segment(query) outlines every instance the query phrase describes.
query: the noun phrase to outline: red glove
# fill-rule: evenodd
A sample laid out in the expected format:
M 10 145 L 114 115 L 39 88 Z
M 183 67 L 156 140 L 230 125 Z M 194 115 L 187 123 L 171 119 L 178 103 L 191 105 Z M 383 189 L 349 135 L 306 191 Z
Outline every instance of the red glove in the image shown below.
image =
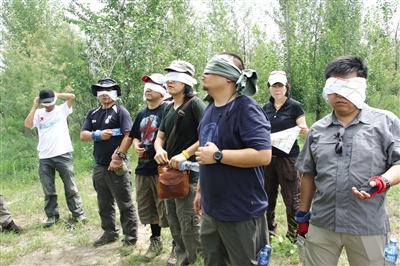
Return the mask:
M 309 221 L 311 216 L 311 211 L 305 212 L 301 211 L 297 211 L 295 216 L 295 220 L 298 224 L 298 235 L 305 237 L 305 234 L 307 234 L 309 225 Z
M 298 235 L 303 236 L 301 237 L 306 237 L 304 236 L 308 233 L 309 223 L 309 222 L 305 223 L 299 223 L 298 226 Z
M 389 184 L 388 180 L 384 178 L 381 176 L 373 176 L 359 188 L 359 191 L 364 191 L 369 194 L 371 198 L 375 197 L 378 194 L 380 194 L 384 192 L 390 188 L 386 185 Z M 370 184 L 371 181 L 375 181 L 375 187 L 371 187 Z

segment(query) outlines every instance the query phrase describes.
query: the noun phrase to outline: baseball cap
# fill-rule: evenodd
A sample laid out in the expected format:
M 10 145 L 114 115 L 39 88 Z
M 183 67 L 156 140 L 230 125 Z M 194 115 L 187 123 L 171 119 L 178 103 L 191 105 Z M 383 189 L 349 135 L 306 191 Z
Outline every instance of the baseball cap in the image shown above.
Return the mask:
M 97 83 L 92 85 L 91 87 L 93 95 L 96 96 L 97 96 L 97 91 L 102 90 L 100 89 L 105 88 L 114 87 L 117 92 L 117 96 L 121 96 L 121 91 L 120 87 L 116 81 L 112 79 L 108 78 L 102 78 L 104 79 L 100 79 Z
M 39 94 L 40 103 L 53 102 L 55 98 L 55 93 L 50 89 L 42 89 Z
M 193 78 L 194 76 L 195 69 L 194 67 L 191 63 L 181 60 L 173 60 L 169 67 L 164 68 L 164 71 L 174 71 L 183 73 L 188 72 Z
M 142 81 L 144 82 L 148 82 L 149 79 L 155 83 L 161 85 L 165 84 L 164 83 L 164 75 L 157 73 L 155 73 L 149 76 L 146 75 L 141 78 Z
M 272 71 L 270 74 L 268 81 L 268 82 L 271 86 L 275 84 L 276 83 L 283 83 L 281 84 L 286 85 L 287 81 L 286 73 L 283 71 Z

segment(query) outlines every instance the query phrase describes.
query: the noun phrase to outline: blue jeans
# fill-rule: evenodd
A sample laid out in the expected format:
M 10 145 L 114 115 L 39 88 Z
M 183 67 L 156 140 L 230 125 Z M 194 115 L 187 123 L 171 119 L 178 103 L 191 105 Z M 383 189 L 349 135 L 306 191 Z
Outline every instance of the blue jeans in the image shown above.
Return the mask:
M 59 214 L 55 181 L 55 172 L 58 172 L 63 182 L 67 205 L 73 217 L 79 217 L 80 215 L 84 215 L 83 205 L 74 179 L 73 162 L 73 158 L 71 153 L 68 153 L 50 158 L 42 159 L 39 160 L 39 173 L 40 179 L 43 189 L 45 195 L 44 210 L 48 218 L 49 217 L 56 216 L 58 219 Z

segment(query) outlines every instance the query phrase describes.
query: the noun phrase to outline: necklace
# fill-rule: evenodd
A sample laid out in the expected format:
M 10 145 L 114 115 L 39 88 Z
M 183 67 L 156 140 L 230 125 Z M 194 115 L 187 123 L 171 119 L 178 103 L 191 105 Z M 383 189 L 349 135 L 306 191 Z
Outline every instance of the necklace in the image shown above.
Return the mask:
M 236 92 L 235 91 L 228 99 L 225 105 L 221 106 L 220 112 L 216 121 L 213 124 L 212 120 L 214 116 L 214 109 L 218 109 L 215 105 L 215 104 L 212 106 L 209 123 L 210 127 L 210 131 L 209 135 L 212 138 L 208 141 L 214 142 L 216 144 L 220 143 L 219 142 L 219 136 L 218 132 L 220 119 L 224 110 L 228 108 L 228 109 L 227 113 L 225 117 L 225 121 L 227 121 L 229 117 L 229 115 L 233 108 L 237 97 L 232 101 L 230 103 L 229 101 Z M 229 109 L 228 106 L 228 104 L 229 105 Z
M 219 142 L 218 137 L 218 127 L 220 119 L 222 115 L 222 113 L 219 113 L 218 116 L 217 121 L 213 123 L 212 121 L 213 117 L 214 109 L 216 109 L 216 105 L 212 106 L 210 117 L 209 126 L 209 130 L 212 131 L 208 135 L 212 137 L 209 140 L 207 140 L 216 144 L 220 143 Z
M 281 104 L 274 104 L 275 109 L 278 110 L 285 104 L 283 103 Z

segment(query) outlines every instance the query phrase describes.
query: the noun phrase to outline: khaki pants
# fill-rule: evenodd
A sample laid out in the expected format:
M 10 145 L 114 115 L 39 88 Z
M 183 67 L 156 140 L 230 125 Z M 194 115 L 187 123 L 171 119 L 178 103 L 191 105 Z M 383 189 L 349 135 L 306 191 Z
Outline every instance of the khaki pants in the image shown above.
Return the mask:
M 248 266 L 257 265 L 257 254 L 268 242 L 269 238 L 267 224 L 266 215 L 261 215 L 258 217 L 243 221 L 234 222 L 222 221 L 206 214 L 203 209 L 203 212 L 200 237 L 202 242 L 204 258 L 204 265 L 209 266 L 213 265 L 218 266 L 228 266 L 226 265 Z
M 314 265 L 318 266 L 323 265 L 337 265 L 343 248 L 345 248 L 349 263 L 352 266 L 365 266 L 369 265 L 371 266 L 384 265 L 384 248 L 387 241 L 387 234 L 381 235 L 363 236 L 343 233 L 339 233 L 329 230 L 310 225 L 305 241 L 305 266 Z
M 138 209 L 138 213 L 141 223 L 145 225 L 150 224 L 158 223 L 160 227 L 169 227 L 166 211 L 165 203 L 163 199 L 159 199 L 157 195 L 157 189 L 158 175 L 152 175 L 148 176 L 140 175 L 136 175 L 135 182 L 136 194 L 136 198 Z
M 1 194 L 0 196 L 0 224 L 2 227 L 6 227 L 12 220 L 10 212 L 6 209 L 4 202 L 4 198 Z
M 193 203 L 196 193 L 197 183 L 190 183 L 190 188 L 189 195 L 183 199 L 169 199 L 165 200 L 167 211 L 168 222 L 170 227 L 171 234 L 176 245 L 177 265 L 186 265 L 195 263 L 197 259 L 197 255 L 202 253 L 200 238 L 200 216 L 195 212 Z

